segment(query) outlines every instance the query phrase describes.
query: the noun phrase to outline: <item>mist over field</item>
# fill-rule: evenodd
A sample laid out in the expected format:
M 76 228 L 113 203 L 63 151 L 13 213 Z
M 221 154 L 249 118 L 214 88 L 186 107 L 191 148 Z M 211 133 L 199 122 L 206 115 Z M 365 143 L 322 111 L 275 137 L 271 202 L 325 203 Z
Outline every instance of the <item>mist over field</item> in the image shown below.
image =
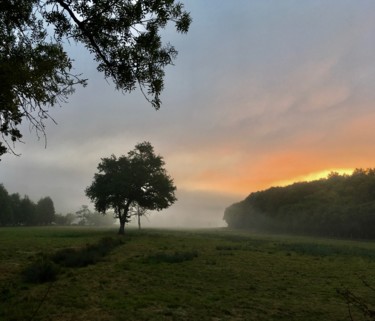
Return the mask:
M 174 66 L 166 68 L 165 89 L 161 95 L 162 105 L 159 111 L 154 110 L 139 91 L 123 95 L 95 69 L 92 57 L 81 45 L 71 45 L 67 50 L 75 58 L 74 71 L 88 78 L 88 88 L 78 88 L 66 103 L 52 109 L 51 114 L 58 124 L 46 120 L 47 143 L 42 137 L 38 140 L 26 121 L 22 126 L 24 144 L 16 144 L 14 150 L 20 157 L 9 154 L 3 156 L 0 165 L 0 182 L 12 193 L 26 194 L 35 201 L 47 195 L 53 199 L 57 213 L 76 212 L 84 203 L 93 208 L 83 191 L 90 185 L 100 159 L 114 154 L 118 156 L 125 154 L 138 142 L 150 141 L 158 154 L 164 157 L 167 169 L 177 187 L 177 202 L 167 210 L 151 215 L 149 226 L 224 226 L 222 218 L 226 206 L 243 199 L 252 192 L 268 188 L 280 182 L 291 182 L 309 177 L 319 178 L 326 171 L 372 167 L 375 156 L 373 126 L 375 119 L 374 103 L 375 97 L 375 43 L 373 39 L 375 27 L 375 2 L 370 0 L 352 1 L 219 1 L 213 0 L 201 1 L 185 0 L 185 7 L 191 14 L 193 22 L 187 35 L 176 34 L 169 26 L 163 33 L 165 42 L 171 42 L 179 52 Z
M 375 0 L 237 0 L 233 1 L 203 0 L 88 0 L 0 0 L 0 321 L 81 321 L 156 320 L 200 321 L 227 320 L 266 321 L 375 320 L 375 89 Z
M 225 208 L 232 202 L 237 201 L 236 196 L 232 196 L 216 194 L 212 194 L 198 191 L 194 192 L 178 191 L 177 194 L 178 201 L 171 208 L 158 212 L 149 213 L 149 222 L 146 218 L 142 218 L 142 226 L 147 227 L 162 227 L 185 228 L 214 228 L 227 226 L 223 218 Z

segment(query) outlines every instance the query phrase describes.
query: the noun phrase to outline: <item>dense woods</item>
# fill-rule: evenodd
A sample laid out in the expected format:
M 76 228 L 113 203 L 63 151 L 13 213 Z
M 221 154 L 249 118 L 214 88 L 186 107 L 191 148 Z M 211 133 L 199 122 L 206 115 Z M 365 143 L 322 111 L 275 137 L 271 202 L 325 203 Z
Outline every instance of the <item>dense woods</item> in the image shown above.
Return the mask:
M 309 182 L 300 182 L 284 187 L 274 187 L 250 194 L 245 200 L 230 206 L 225 210 L 224 219 L 230 228 L 240 229 L 249 229 L 267 232 L 302 234 L 333 237 L 358 238 L 375 238 L 375 169 L 356 169 L 352 175 L 340 175 L 333 172 L 327 178 Z

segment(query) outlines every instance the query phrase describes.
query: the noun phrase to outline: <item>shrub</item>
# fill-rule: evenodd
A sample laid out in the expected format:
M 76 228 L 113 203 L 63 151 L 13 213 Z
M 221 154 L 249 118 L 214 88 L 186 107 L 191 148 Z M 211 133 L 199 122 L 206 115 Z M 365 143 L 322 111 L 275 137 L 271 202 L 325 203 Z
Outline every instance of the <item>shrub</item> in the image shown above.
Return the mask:
M 85 249 L 84 251 L 80 250 L 76 250 L 71 248 L 66 248 L 68 249 L 63 249 L 57 252 L 52 257 L 53 262 L 61 266 L 68 267 L 84 267 L 90 264 L 93 264 L 98 261 L 99 257 L 98 257 L 97 253 L 88 251 Z
M 98 262 L 114 248 L 124 243 L 121 239 L 103 238 L 97 244 L 89 245 L 81 249 L 75 249 L 71 248 L 61 249 L 51 256 L 43 255 L 43 254 L 37 257 L 36 261 L 27 266 L 22 272 L 22 276 L 25 282 L 36 283 L 42 283 L 54 281 L 56 280 L 59 270 L 59 266 L 66 267 L 84 267 Z
M 58 267 L 49 259 L 44 256 L 40 256 L 37 260 L 29 265 L 22 271 L 22 275 L 25 282 L 34 283 L 42 283 L 55 281 L 57 277 L 58 271 Z
M 119 239 L 106 238 L 102 238 L 97 244 L 88 245 L 81 249 L 77 249 L 69 248 L 58 251 L 52 256 L 52 261 L 57 264 L 61 266 L 68 267 L 84 267 L 98 262 L 105 256 L 114 248 L 124 243 Z

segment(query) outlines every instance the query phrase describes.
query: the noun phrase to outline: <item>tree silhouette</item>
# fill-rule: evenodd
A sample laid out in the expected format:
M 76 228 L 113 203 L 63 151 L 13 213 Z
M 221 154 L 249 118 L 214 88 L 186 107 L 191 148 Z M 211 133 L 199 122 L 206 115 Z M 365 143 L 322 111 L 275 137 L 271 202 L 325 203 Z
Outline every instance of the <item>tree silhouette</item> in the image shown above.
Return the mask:
M 160 32 L 170 22 L 174 22 L 177 32 L 186 33 L 191 22 L 190 15 L 184 10 L 183 5 L 172 0 L 149 0 L 145 1 L 121 0 L 84 1 L 80 0 L 1 0 L 0 8 L 0 130 L 4 143 L 0 141 L 0 156 L 9 149 L 13 151 L 12 145 L 22 137 L 19 127 L 24 119 L 30 122 L 31 127 L 39 134 L 45 135 L 44 119 L 49 118 L 49 108 L 66 101 L 75 89 L 76 85 L 86 85 L 86 80 L 78 74 L 72 74 L 73 62 L 65 50 L 63 44 L 73 42 L 82 44 L 92 55 L 97 64 L 97 70 L 113 82 L 118 90 L 125 92 L 131 92 L 138 86 L 148 101 L 158 110 L 161 104 L 160 95 L 164 86 L 164 68 L 168 65 L 172 64 L 177 55 L 177 50 L 171 45 L 162 43 Z
M 165 163 L 161 156 L 155 155 L 153 147 L 149 142 L 144 142 L 136 145 L 134 149 L 128 152 L 127 156 L 122 156 L 118 158 L 113 155 L 108 158 L 103 158 L 98 167 L 99 172 L 95 174 L 93 182 L 86 190 L 86 194 L 94 203 L 96 210 L 101 213 L 105 213 L 109 209 L 113 209 L 116 216 L 120 222 L 119 234 L 124 234 L 125 230 L 125 223 L 129 221 L 131 214 L 130 208 L 136 204 L 145 209 L 158 211 L 167 208 L 176 201 L 175 192 L 176 188 L 172 180 L 164 168 Z

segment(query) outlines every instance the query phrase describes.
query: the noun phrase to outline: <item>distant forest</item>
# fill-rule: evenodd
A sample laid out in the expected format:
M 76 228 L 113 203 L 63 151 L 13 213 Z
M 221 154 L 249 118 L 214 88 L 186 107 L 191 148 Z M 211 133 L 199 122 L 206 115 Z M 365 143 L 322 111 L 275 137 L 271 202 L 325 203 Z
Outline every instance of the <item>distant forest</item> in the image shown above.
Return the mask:
M 50 225 L 55 219 L 55 211 L 53 202 L 50 197 L 41 198 L 36 204 L 26 195 L 22 198 L 18 193 L 10 194 L 8 192 L 2 184 L 0 184 L 0 226 L 33 225 Z
M 26 195 L 22 197 L 17 193 L 9 194 L 3 184 L 0 184 L 0 226 L 29 226 L 52 225 L 77 225 L 100 226 L 104 226 L 113 225 L 114 221 L 112 214 L 105 216 L 96 212 L 91 212 L 86 205 L 82 205 L 80 209 L 73 214 L 69 213 L 65 215 L 55 213 L 54 203 L 49 196 L 41 198 L 36 204 Z
M 326 178 L 310 182 L 301 182 L 283 187 L 273 187 L 263 191 L 259 191 L 251 194 L 245 199 L 226 208 L 223 219 L 227 222 L 229 228 L 240 229 L 249 229 L 264 232 L 283 233 L 346 238 L 375 239 L 375 169 L 356 169 L 352 175 L 343 175 L 333 172 Z

